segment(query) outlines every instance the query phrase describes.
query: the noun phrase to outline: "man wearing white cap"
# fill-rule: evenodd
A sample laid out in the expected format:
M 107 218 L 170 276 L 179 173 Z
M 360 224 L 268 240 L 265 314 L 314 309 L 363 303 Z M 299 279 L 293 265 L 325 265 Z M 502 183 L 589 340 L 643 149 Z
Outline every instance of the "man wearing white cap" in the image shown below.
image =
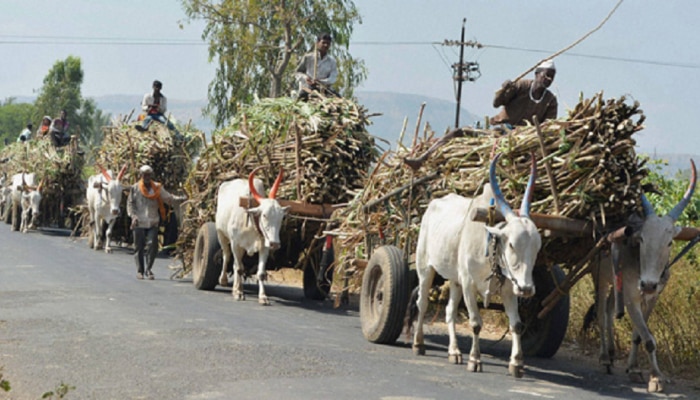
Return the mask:
M 502 88 L 496 92 L 493 104 L 494 108 L 503 106 L 502 110 L 489 121 L 494 125 L 501 124 L 508 126 L 521 126 L 533 122 L 533 116 L 537 116 L 538 120 L 542 122 L 548 119 L 556 119 L 558 104 L 556 96 L 548 89 L 555 77 L 556 69 L 552 59 L 541 62 L 535 70 L 535 80 L 522 79 L 515 82 L 508 80 L 503 83 Z
M 131 217 L 135 249 L 135 258 L 137 269 L 137 279 L 144 279 L 144 275 L 150 280 L 154 279 L 152 267 L 158 251 L 158 228 L 160 219 L 165 219 L 166 215 L 164 203 L 172 204 L 181 201 L 186 200 L 186 196 L 174 196 L 164 189 L 161 184 L 152 180 L 153 170 L 150 166 L 144 165 L 139 170 L 141 179 L 131 187 L 127 203 L 127 214 Z M 144 263 L 144 248 L 145 250 L 145 266 Z

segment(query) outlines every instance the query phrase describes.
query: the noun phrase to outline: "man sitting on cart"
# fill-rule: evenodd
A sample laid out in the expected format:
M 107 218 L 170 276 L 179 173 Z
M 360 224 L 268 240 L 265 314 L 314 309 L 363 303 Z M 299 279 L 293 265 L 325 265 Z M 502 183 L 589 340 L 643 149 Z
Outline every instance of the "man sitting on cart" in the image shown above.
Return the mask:
M 167 98 L 163 95 L 161 91 L 163 84 L 159 80 L 155 80 L 152 85 L 152 92 L 149 92 L 144 95 L 141 106 L 146 115 L 141 125 L 137 125 L 135 128 L 141 132 L 146 132 L 149 126 L 154 120 L 166 125 L 171 130 L 175 132 L 176 139 L 181 139 L 181 135 L 174 125 L 169 119 L 165 117 L 165 113 L 167 110 Z
M 310 92 L 316 90 L 323 94 L 339 95 L 330 87 L 336 82 L 338 75 L 337 64 L 335 59 L 328 54 L 331 43 L 331 37 L 329 33 L 318 35 L 314 51 L 309 53 L 305 54 L 295 71 L 295 77 L 299 85 L 298 99 L 306 100 Z
M 540 63 L 535 70 L 535 80 L 524 79 L 513 82 L 507 79 L 496 93 L 493 102 L 494 107 L 504 106 L 502 110 L 495 116 L 490 119 L 490 124 L 498 126 L 497 130 L 503 132 L 503 128 L 511 131 L 515 127 L 534 123 L 534 116 L 539 123 L 549 119 L 557 119 L 558 104 L 556 96 L 548 89 L 555 77 L 556 69 L 552 60 L 547 60 Z M 440 147 L 453 138 L 462 136 L 463 132 L 458 129 L 454 129 L 434 143 L 424 154 L 417 158 L 405 158 L 404 163 L 416 171 L 427 158 L 431 154 Z
M 533 122 L 533 116 L 540 122 L 550 119 L 557 119 L 558 104 L 556 96 L 548 89 L 555 77 L 556 69 L 552 60 L 545 60 L 535 70 L 535 80 L 524 79 L 514 82 L 507 79 L 496 93 L 493 102 L 494 107 L 504 107 L 498 114 L 489 120 L 492 125 L 502 125 L 510 129 L 516 126 L 522 126 Z

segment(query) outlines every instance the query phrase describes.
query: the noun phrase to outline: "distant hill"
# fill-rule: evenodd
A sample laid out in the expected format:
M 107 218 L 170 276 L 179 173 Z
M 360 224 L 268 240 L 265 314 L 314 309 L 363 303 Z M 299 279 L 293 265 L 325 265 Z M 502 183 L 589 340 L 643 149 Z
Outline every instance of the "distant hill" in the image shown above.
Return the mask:
M 415 132 L 416 123 L 422 103 L 426 103 L 418 133 L 422 135 L 425 124 L 429 123 L 431 128 L 440 136 L 449 128 L 453 127 L 455 122 L 456 102 L 449 101 L 411 94 L 404 94 L 388 92 L 368 92 L 356 92 L 356 96 L 361 104 L 367 109 L 370 114 L 382 114 L 370 118 L 373 124 L 368 127 L 368 131 L 372 134 L 390 142 L 392 148 L 394 148 L 401 132 L 405 119 L 407 119 L 406 130 L 403 141 L 404 144 L 410 143 Z M 462 108 L 460 112 L 460 126 L 470 125 L 480 118 Z

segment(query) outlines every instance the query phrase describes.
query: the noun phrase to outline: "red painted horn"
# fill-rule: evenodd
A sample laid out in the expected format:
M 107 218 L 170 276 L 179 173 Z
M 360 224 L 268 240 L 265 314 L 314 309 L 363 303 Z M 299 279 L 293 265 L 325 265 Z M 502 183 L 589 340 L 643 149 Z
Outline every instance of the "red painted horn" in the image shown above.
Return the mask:
M 269 199 L 275 199 L 276 195 L 282 180 L 284 171 L 282 166 L 280 169 L 275 181 L 270 191 L 269 195 Z
M 128 163 L 127 165 L 126 162 L 120 171 L 117 178 L 118 181 L 121 181 L 126 171 Z
M 689 203 L 692 197 L 695 190 L 696 184 L 697 179 L 696 166 L 693 160 L 690 160 L 691 166 L 691 178 L 687 189 L 683 197 L 679 202 L 668 214 L 674 221 L 677 221 L 680 216 L 686 207 Z
M 249 185 L 249 189 L 255 200 L 260 204 L 263 198 L 260 194 L 259 194 L 255 188 L 254 183 L 254 178 L 256 171 L 260 169 L 263 167 L 256 167 L 250 174 L 248 179 Z
M 105 169 L 99 164 L 97 164 L 97 165 L 100 170 L 102 175 L 104 176 L 108 183 L 109 182 L 111 181 L 111 177 Z

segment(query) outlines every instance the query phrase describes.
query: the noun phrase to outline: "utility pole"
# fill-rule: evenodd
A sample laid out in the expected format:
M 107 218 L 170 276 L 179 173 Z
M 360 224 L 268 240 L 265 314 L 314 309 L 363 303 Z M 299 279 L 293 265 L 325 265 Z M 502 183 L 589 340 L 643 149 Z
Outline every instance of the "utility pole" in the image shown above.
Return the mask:
M 453 79 L 457 81 L 457 98 L 455 124 L 455 128 L 459 128 L 459 123 L 461 104 L 462 81 L 474 81 L 480 77 L 481 73 L 480 72 L 478 62 L 464 62 L 464 47 L 467 46 L 481 48 L 482 46 L 480 43 L 471 41 L 469 42 L 465 42 L 465 36 L 466 18 L 464 18 L 461 33 L 461 40 L 457 43 L 451 41 L 445 40 L 444 45 L 460 45 L 459 63 L 451 65 L 454 71 Z

